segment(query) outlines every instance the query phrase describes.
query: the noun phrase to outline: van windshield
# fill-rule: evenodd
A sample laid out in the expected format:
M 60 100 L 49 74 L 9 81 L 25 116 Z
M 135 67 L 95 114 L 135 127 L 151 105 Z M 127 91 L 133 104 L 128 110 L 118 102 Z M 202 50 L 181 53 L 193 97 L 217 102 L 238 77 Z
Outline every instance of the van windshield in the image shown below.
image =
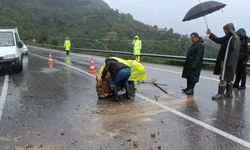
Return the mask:
M 9 46 L 15 46 L 13 34 L 12 32 L 0 32 L 0 47 Z

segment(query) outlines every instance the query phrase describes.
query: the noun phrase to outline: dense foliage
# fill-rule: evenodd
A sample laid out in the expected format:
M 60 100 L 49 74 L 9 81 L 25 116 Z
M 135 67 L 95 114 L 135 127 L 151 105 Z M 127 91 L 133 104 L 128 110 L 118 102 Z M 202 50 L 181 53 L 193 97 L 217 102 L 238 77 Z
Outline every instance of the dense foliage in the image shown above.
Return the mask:
M 131 51 L 131 41 L 135 34 L 142 38 L 143 46 L 143 52 L 150 53 L 181 55 L 185 55 L 186 51 L 191 43 L 188 36 L 175 33 L 172 28 L 159 29 L 157 26 L 152 26 L 146 25 L 133 19 L 132 15 L 119 13 L 118 10 L 111 9 L 106 3 L 101 0 L 21 0 L 1 0 L 0 3 L 1 8 L 0 11 L 0 27 L 10 28 L 11 27 L 17 27 L 23 40 L 27 41 L 31 41 L 34 39 L 39 43 L 43 43 L 55 45 L 63 45 L 63 40 L 66 36 L 71 38 L 74 47 L 96 48 L 103 49 L 107 49 L 123 51 Z M 207 45 L 206 57 L 214 57 L 216 54 L 213 47 Z

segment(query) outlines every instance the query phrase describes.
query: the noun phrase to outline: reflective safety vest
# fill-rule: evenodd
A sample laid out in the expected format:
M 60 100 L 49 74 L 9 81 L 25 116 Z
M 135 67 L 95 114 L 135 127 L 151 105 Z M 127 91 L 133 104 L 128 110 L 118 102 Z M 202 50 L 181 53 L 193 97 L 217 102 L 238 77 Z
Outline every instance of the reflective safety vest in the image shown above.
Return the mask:
M 129 81 L 143 81 L 147 80 L 147 77 L 146 72 L 144 66 L 140 63 L 134 60 L 126 60 L 116 57 L 110 57 L 107 59 L 115 60 L 129 67 L 130 67 L 131 71 L 131 75 L 129 79 Z M 106 65 L 105 63 L 100 69 L 98 73 L 101 74 L 103 71 Z
M 129 81 L 143 81 L 147 80 L 147 76 L 144 66 L 140 63 L 134 60 L 127 60 L 127 62 L 129 65 L 131 69 L 131 75 L 129 79 Z
M 134 39 L 132 43 L 133 47 L 133 51 L 134 55 L 140 55 L 140 52 L 142 47 L 142 43 L 140 39 Z
M 71 43 L 69 39 L 66 39 L 64 43 L 64 47 L 66 51 L 70 51 L 71 47 Z

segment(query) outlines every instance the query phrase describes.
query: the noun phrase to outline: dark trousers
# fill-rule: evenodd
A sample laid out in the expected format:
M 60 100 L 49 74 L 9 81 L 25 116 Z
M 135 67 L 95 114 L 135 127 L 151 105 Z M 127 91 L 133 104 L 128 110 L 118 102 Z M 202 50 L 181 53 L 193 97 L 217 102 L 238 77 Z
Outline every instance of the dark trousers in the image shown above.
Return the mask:
M 131 74 L 131 72 L 130 68 L 124 68 L 119 71 L 118 72 L 115 78 L 110 81 L 110 85 L 111 89 L 115 87 L 116 85 L 120 85 L 124 86 L 124 85 L 128 84 L 128 80 Z
M 236 72 L 236 78 L 234 84 L 235 86 L 239 86 L 240 81 L 241 82 L 241 86 L 244 87 L 245 87 L 246 83 L 246 75 L 247 77 L 246 69 L 247 65 L 240 61 L 239 60 Z
M 197 83 L 189 79 L 187 79 L 187 88 L 190 89 L 194 89 L 196 84 Z
M 69 50 L 66 50 L 66 55 L 69 55 Z

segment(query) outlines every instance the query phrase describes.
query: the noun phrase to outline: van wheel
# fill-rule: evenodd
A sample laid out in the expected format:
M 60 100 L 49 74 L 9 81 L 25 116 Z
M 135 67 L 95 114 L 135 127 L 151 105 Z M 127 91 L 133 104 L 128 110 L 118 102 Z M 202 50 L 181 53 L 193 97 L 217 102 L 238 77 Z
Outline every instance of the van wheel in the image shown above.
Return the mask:
M 14 68 L 14 72 L 17 73 L 18 73 L 22 72 L 23 68 L 23 61 L 22 58 L 20 62 L 18 59 L 16 67 Z

